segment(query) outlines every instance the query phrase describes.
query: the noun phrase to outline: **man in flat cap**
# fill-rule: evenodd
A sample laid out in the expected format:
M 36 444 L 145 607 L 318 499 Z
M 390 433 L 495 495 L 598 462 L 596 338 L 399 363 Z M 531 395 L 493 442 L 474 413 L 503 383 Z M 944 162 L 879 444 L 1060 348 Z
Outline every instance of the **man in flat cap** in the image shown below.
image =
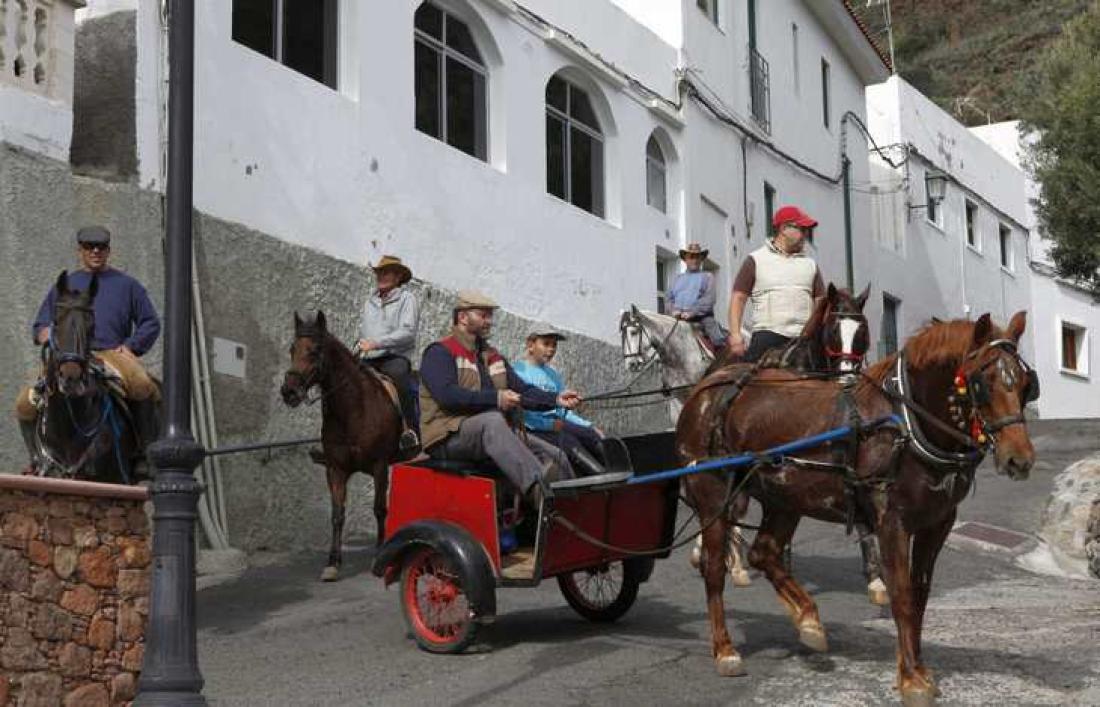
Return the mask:
M 546 411 L 524 410 L 524 423 L 528 432 L 564 450 L 576 469 L 584 475 L 598 475 L 606 471 L 603 465 L 602 435 L 592 423 L 572 410 L 559 406 Z M 556 369 L 549 365 L 555 356 L 560 342 L 568 338 L 550 325 L 540 324 L 527 336 L 525 357 L 514 364 L 515 373 L 526 382 L 555 395 L 566 390 L 562 376 Z
M 729 310 L 729 347 L 732 354 L 742 356 L 748 361 L 756 361 L 768 350 L 785 346 L 792 338 L 799 335 L 813 312 L 816 299 L 825 295 L 824 284 L 817 265 L 805 252 L 805 244 L 811 237 L 818 222 L 796 206 L 784 206 L 775 212 L 772 224 L 773 236 L 765 245 L 752 252 L 745 260 L 735 279 Z M 752 334 L 747 346 L 741 332 L 742 320 L 746 306 L 750 301 L 752 313 Z
M 140 359 L 156 343 L 161 327 L 157 313 L 141 283 L 130 275 L 108 265 L 111 252 L 111 233 L 103 226 L 86 226 L 76 232 L 77 253 L 82 268 L 69 274 L 68 283 L 74 290 L 87 291 L 93 276 L 98 276 L 98 287 L 94 302 L 94 332 L 91 347 L 96 358 L 117 372 L 143 446 L 156 438 L 156 406 L 159 399 L 159 389 L 147 373 Z M 30 458 L 30 472 L 39 462 L 34 436 L 34 427 L 38 410 L 31 397 L 31 387 L 25 387 L 19 394 L 15 411 Z M 37 345 L 45 345 L 49 340 L 57 292 L 51 286 L 32 326 L 33 339 Z
M 401 410 L 405 425 L 400 444 L 402 450 L 415 449 L 418 445 L 416 410 L 411 387 L 412 361 L 419 324 L 419 304 L 413 292 L 405 286 L 412 278 L 412 271 L 397 257 L 385 255 L 372 268 L 377 278 L 377 290 L 368 297 L 361 317 L 360 334 L 357 346 L 359 355 L 363 361 L 392 380 L 397 388 Z
M 673 317 L 699 324 L 707 338 L 716 349 L 726 345 L 726 335 L 714 316 L 717 290 L 713 274 L 704 270 L 703 265 L 710 252 L 694 241 L 685 248 L 680 250 L 679 254 L 685 265 L 686 270 L 677 276 L 669 289 L 668 296 L 668 313 Z
M 567 390 L 557 394 L 542 390 L 521 380 L 501 355 L 487 343 L 497 305 L 484 294 L 474 291 L 460 291 L 453 313 L 453 327 L 449 336 L 428 346 L 423 353 L 420 372 L 421 427 L 424 450 L 432 457 L 475 461 L 488 459 L 495 463 L 531 506 L 537 509 L 541 502 L 543 482 L 572 476 L 568 460 L 558 448 L 534 436 L 522 439 L 513 431 L 506 416 L 520 409 L 547 410 L 559 407 L 573 409 L 582 400 L 576 392 Z

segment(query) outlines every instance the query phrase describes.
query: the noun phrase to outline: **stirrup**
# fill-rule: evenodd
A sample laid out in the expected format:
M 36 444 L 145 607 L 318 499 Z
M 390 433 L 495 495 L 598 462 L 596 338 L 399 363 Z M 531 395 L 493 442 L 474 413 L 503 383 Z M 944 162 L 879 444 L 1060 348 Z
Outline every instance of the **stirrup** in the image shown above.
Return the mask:
M 401 434 L 399 441 L 399 450 L 404 453 L 420 449 L 420 444 L 419 438 L 415 430 L 406 428 Z

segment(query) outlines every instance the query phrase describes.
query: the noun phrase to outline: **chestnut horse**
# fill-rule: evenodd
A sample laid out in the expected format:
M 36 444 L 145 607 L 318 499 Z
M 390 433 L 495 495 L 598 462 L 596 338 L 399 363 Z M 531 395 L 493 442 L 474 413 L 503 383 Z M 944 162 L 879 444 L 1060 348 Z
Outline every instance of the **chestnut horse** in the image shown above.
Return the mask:
M 772 584 L 805 645 L 821 652 L 828 646 L 815 602 L 784 566 L 781 556 L 803 515 L 841 524 L 847 520 L 848 496 L 877 531 L 898 638 L 897 684 L 906 705 L 934 704 L 937 688 L 921 657 L 921 632 L 936 558 L 953 525 L 957 506 L 972 487 L 974 470 L 987 450 L 994 451 L 998 471 L 1014 479 L 1026 479 L 1035 457 L 1023 414 L 1024 405 L 1038 396 L 1038 378 L 1017 353 L 1017 344 L 1026 327 L 1026 312 L 1018 312 L 1002 332 L 985 314 L 975 322 L 957 321 L 930 324 L 908 340 L 904 349 L 874 365 L 849 394 L 854 409 L 864 422 L 896 414 L 901 423 L 862 428 L 848 474 L 829 468 L 834 451 L 823 447 L 802 454 L 803 459 L 772 459 L 741 475 L 745 490 L 762 504 L 763 518 L 748 559 Z M 848 424 L 853 418 L 838 405 L 838 386 L 834 382 L 802 379 L 785 370 L 761 370 L 733 405 L 712 419 L 713 403 L 732 375 L 721 370 L 701 381 L 686 404 L 677 429 L 677 450 L 685 464 L 745 450 L 761 450 Z M 685 477 L 686 496 L 703 523 L 705 549 L 700 569 L 705 581 L 714 659 L 720 675 L 738 675 L 744 669 L 727 631 L 722 594 L 726 563 L 708 560 L 723 557 L 728 532 L 727 479 L 714 472 Z
M 342 540 L 346 511 L 347 485 L 350 475 L 360 471 L 370 474 L 374 482 L 374 513 L 377 524 L 376 544 L 380 544 L 384 531 L 389 462 L 396 458 L 402 425 L 400 414 L 379 376 L 361 369 L 351 351 L 328 331 L 324 313 L 320 310 L 312 320 L 304 320 L 294 313 L 294 340 L 290 348 L 291 366 L 285 375 L 281 393 L 286 404 L 294 408 L 306 401 L 309 391 L 315 386 L 319 387 L 322 407 L 322 447 L 332 505 L 332 536 L 328 563 L 321 575 L 322 582 L 337 579 L 342 561 Z

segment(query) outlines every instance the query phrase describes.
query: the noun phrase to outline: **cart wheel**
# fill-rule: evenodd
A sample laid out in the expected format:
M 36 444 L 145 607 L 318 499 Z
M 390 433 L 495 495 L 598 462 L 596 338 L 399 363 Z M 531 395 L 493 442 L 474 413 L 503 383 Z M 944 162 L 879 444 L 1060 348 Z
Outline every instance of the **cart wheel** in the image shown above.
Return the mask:
M 405 618 L 420 648 L 433 653 L 460 653 L 475 639 L 478 626 L 472 619 L 469 601 L 462 585 L 462 579 L 451 563 L 443 554 L 432 548 L 424 548 L 414 552 L 403 566 L 401 586 L 402 605 Z
M 617 620 L 629 610 L 635 601 L 643 576 L 645 559 L 630 559 L 623 561 L 616 561 L 596 567 L 556 576 L 559 586 L 568 604 L 579 614 L 592 622 L 609 622 Z

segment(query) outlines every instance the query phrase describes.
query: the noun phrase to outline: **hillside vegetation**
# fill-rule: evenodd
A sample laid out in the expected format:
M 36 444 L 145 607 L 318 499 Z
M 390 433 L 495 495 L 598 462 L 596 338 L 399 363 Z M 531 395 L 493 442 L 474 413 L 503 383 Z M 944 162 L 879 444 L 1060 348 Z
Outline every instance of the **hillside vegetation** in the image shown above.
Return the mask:
M 966 124 L 973 125 L 1017 118 L 1020 114 L 1018 85 L 1034 67 L 1039 54 L 1059 35 L 1065 22 L 1081 14 L 1094 0 L 893 0 L 891 7 L 894 29 L 895 52 L 899 73 L 922 92 Z M 866 7 L 866 0 L 850 0 L 884 47 L 888 46 L 883 7 Z

